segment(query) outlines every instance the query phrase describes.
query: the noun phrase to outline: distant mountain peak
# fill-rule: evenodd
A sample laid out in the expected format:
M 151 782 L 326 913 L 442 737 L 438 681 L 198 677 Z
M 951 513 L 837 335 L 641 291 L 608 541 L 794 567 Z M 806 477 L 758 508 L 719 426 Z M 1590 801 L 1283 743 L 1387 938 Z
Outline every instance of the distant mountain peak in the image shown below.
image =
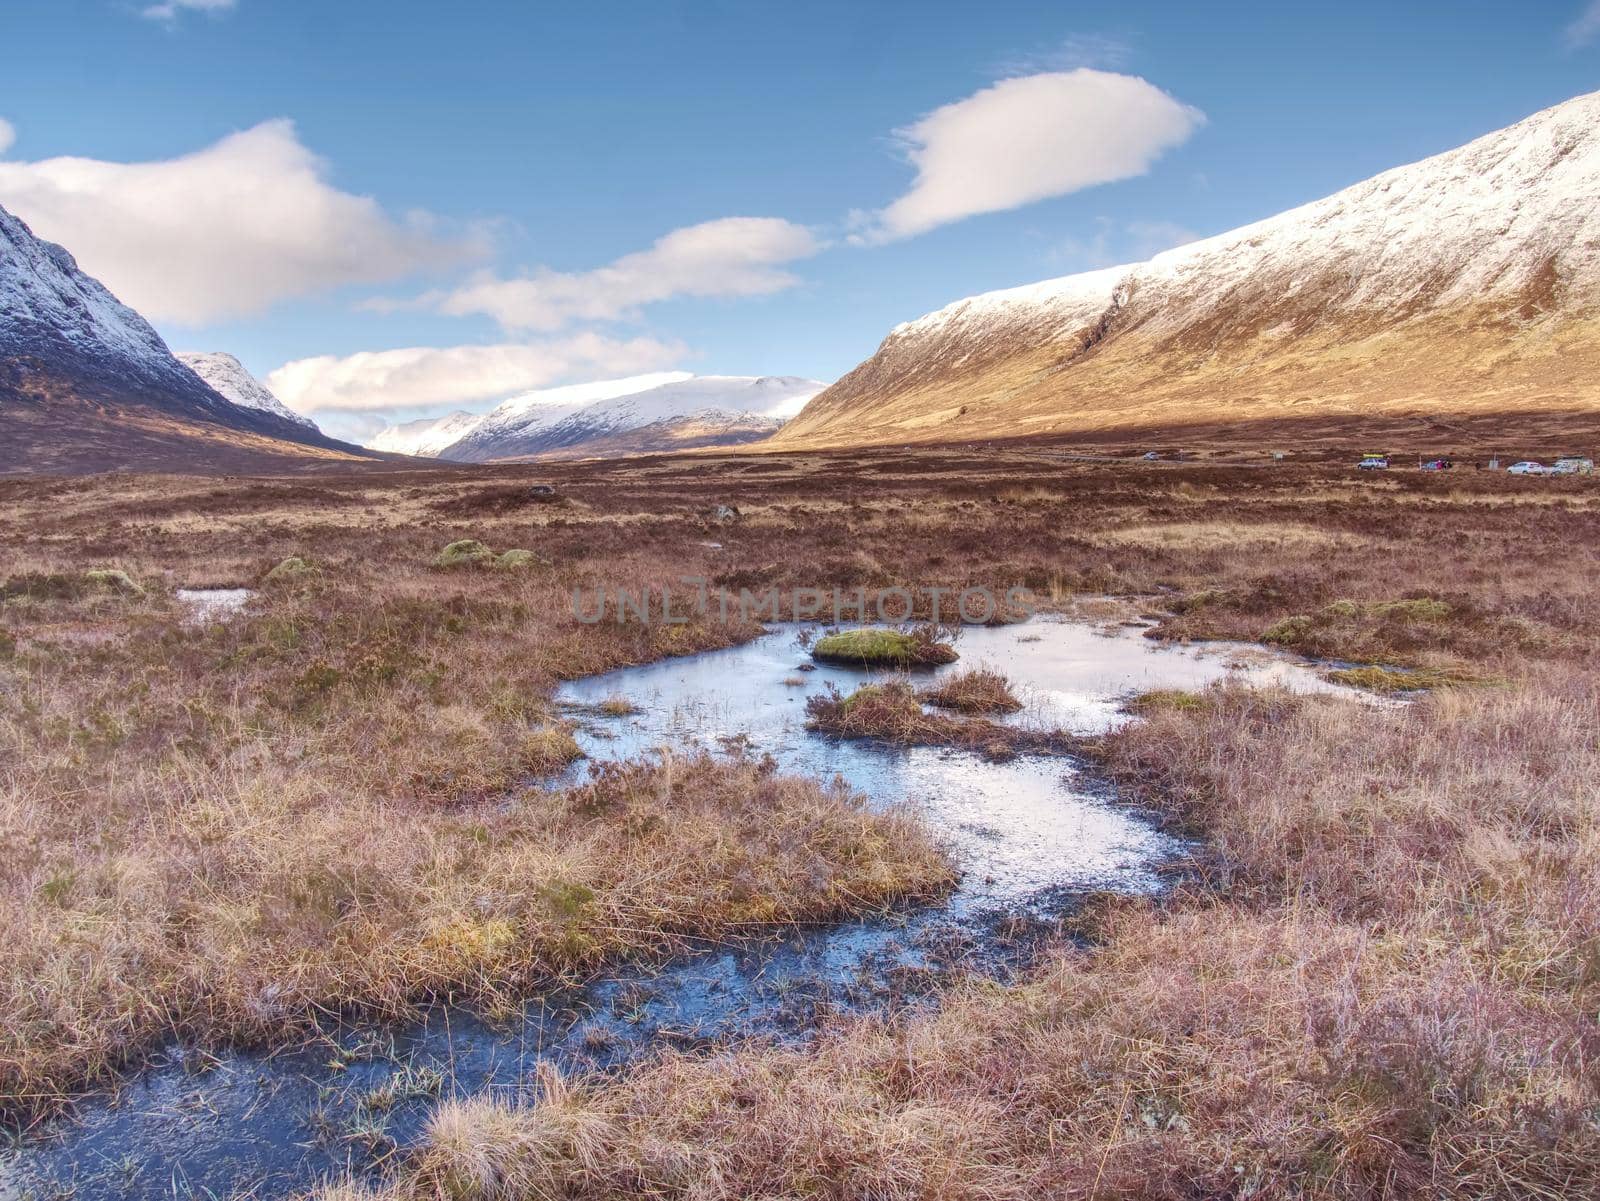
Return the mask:
M 462 411 L 457 411 L 438 418 L 424 418 L 388 426 L 364 444 L 370 449 L 421 457 L 435 457 L 470 431 L 482 420 L 481 416 Z
M 369 448 L 469 462 L 482 462 L 505 459 L 620 454 L 748 442 L 769 436 L 825 386 L 822 382 L 790 376 L 696 376 L 686 372 L 670 372 L 547 389 L 515 396 L 488 413 L 474 417 L 464 413 L 388 427 L 368 442 Z
M 273 414 L 314 430 L 318 428 L 312 420 L 290 409 L 248 371 L 236 357 L 225 352 L 203 352 L 181 351 L 175 356 L 193 371 L 216 392 L 235 405 Z

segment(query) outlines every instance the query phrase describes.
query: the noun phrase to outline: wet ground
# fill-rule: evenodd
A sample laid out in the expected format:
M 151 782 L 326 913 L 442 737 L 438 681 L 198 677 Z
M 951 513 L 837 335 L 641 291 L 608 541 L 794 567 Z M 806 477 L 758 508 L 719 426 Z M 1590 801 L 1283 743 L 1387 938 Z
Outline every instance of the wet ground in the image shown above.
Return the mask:
M 745 646 L 614 672 L 565 686 L 559 698 L 580 724 L 579 740 L 592 760 L 629 758 L 666 748 L 739 746 L 774 756 L 783 771 L 844 780 L 879 804 L 910 803 L 948 840 L 964 875 L 958 889 L 939 905 L 779 934 L 759 944 L 708 949 L 661 964 L 625 968 L 577 993 L 532 1001 L 514 1021 L 490 1024 L 460 1009 L 440 1007 L 406 1029 L 337 1029 L 310 1045 L 272 1055 L 202 1053 L 180 1049 L 108 1098 L 92 1101 L 0 1161 L 0 1201 L 62 1196 L 80 1199 L 283 1195 L 333 1173 L 374 1171 L 416 1137 L 439 1096 L 521 1088 L 541 1057 L 571 1068 L 616 1069 L 661 1046 L 689 1046 L 752 1034 L 801 1038 L 830 1013 L 919 1002 L 960 972 L 1004 976 L 1022 966 L 1080 898 L 1095 891 L 1152 891 L 1184 848 L 1140 815 L 1123 808 L 1071 758 L 1028 756 L 997 764 L 965 752 L 835 742 L 804 731 L 804 698 L 834 684 L 846 692 L 872 673 L 811 663 L 793 628 L 783 628 Z M 1028 706 L 1014 719 L 1093 734 L 1123 720 L 1121 699 L 1150 688 L 1196 688 L 1226 676 L 1316 691 L 1328 688 L 1309 666 L 1239 646 L 1162 647 L 1136 630 L 1036 620 L 1020 626 L 966 629 L 957 643 L 963 659 L 940 672 L 987 664 L 1005 673 Z M 605 717 L 600 703 L 620 696 L 636 711 Z
M 245 588 L 208 588 L 204 589 L 176 589 L 174 595 L 188 610 L 189 620 L 195 624 L 206 624 L 216 621 L 225 621 L 241 613 L 248 602 L 256 594 L 253 590 Z

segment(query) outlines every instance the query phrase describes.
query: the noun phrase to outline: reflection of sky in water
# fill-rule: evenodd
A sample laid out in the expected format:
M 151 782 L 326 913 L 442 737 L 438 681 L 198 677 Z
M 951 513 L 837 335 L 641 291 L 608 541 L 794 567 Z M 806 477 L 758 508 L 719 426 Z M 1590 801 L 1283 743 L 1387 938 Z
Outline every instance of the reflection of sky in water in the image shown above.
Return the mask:
M 202 625 L 214 621 L 224 621 L 240 613 L 254 594 L 252 590 L 244 588 L 218 588 L 214 589 L 176 589 L 174 595 L 189 611 L 189 620 Z
M 785 771 L 825 779 L 838 775 L 878 802 L 909 801 L 950 841 L 966 874 L 957 904 L 1020 902 L 1045 887 L 1147 889 L 1155 883 L 1149 867 L 1174 848 L 1148 825 L 1077 783 L 1078 770 L 1069 760 L 1029 757 L 996 764 L 970 753 L 934 748 L 901 749 L 821 738 L 805 732 L 805 699 L 834 685 L 846 693 L 874 673 L 829 664 L 798 672 L 810 659 L 790 627 L 743 646 L 596 676 L 564 687 L 560 698 L 585 707 L 622 695 L 641 711 L 623 718 L 587 717 L 579 740 L 593 759 L 632 758 L 659 747 L 718 746 L 722 738 L 746 737 L 756 752 L 771 753 Z M 1271 681 L 1311 690 L 1327 686 L 1307 667 L 1238 647 L 1164 647 L 1125 629 L 1106 636 L 1085 625 L 1039 620 L 1024 625 L 967 628 L 958 639 L 961 661 L 917 676 L 924 680 L 972 667 L 992 667 L 1006 675 L 1028 708 L 1011 720 L 1047 724 L 1087 735 L 1118 724 L 1120 699 L 1153 688 L 1196 689 L 1223 678 Z M 1244 656 L 1249 666 L 1229 666 Z
M 809 658 L 787 628 L 745 646 L 615 672 L 563 687 L 562 700 L 587 706 L 623 694 L 644 711 L 615 719 L 585 713 L 581 742 L 595 759 L 631 757 L 661 746 L 717 746 L 721 737 L 743 735 L 790 772 L 843 778 L 878 802 L 909 801 L 948 839 L 966 875 L 950 902 L 893 915 L 797 930 L 780 940 L 742 948 L 711 948 L 661 965 L 628 968 L 572 996 L 534 1000 L 515 1021 L 493 1026 L 458 1008 L 436 1006 L 421 1023 L 396 1029 L 353 1028 L 337 1033 L 341 1055 L 328 1046 L 270 1055 L 181 1056 L 130 1081 L 114 1104 L 96 1102 L 0 1167 L 0 1201 L 54 1195 L 55 1186 L 73 1185 L 75 1200 L 286 1194 L 349 1168 L 371 1168 L 369 1144 L 352 1136 L 366 1124 L 403 1146 L 416 1139 L 436 1098 L 418 1094 L 377 1115 L 360 1103 L 369 1090 L 403 1078 L 405 1065 L 442 1074 L 446 1095 L 517 1089 L 541 1058 L 573 1069 L 621 1065 L 654 1047 L 731 1034 L 805 1035 L 818 1013 L 875 1006 L 937 984 L 943 971 L 968 969 L 999 975 L 1027 959 L 1028 946 L 996 937 L 995 919 L 1034 911 L 1044 917 L 1084 888 L 1150 889 L 1156 864 L 1176 851 L 1172 840 L 1104 800 L 1068 759 L 1024 758 L 1001 764 L 938 748 L 895 749 L 822 739 L 804 732 L 804 699 L 832 682 L 848 692 L 867 673 L 831 666 L 796 672 Z M 1322 688 L 1310 669 L 1239 648 L 1163 648 L 1126 630 L 1107 638 L 1084 626 L 1038 620 L 1024 626 L 967 629 L 958 642 L 963 661 L 941 671 L 988 664 L 1005 673 L 1034 710 L 1018 716 L 1089 733 L 1116 723 L 1118 697 L 1154 687 L 1196 688 L 1228 675 Z M 1256 665 L 1235 671 L 1227 663 L 1242 652 Z

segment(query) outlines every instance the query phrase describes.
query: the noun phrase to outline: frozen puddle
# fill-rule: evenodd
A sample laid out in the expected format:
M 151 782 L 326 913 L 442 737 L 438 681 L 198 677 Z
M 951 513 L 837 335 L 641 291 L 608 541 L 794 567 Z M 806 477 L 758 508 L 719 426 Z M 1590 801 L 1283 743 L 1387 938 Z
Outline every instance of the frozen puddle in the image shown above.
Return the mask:
M 247 588 L 217 588 L 213 589 L 176 589 L 173 595 L 189 610 L 188 619 L 191 624 L 205 624 L 228 620 L 242 612 L 248 602 L 256 593 Z
M 1139 815 L 1120 808 L 1072 759 L 1030 756 L 995 764 L 965 752 L 834 742 L 804 730 L 804 699 L 834 683 L 847 692 L 872 674 L 830 665 L 797 672 L 809 659 L 790 626 L 739 647 L 615 672 L 566 685 L 558 696 L 583 722 L 578 738 L 593 760 L 631 758 L 663 747 L 720 749 L 731 738 L 774 757 L 784 772 L 843 778 L 878 803 L 910 802 L 947 838 L 965 875 L 947 901 L 892 915 L 805 929 L 754 947 L 712 948 L 653 967 L 627 967 L 577 994 L 533 1000 L 515 1022 L 491 1025 L 464 1011 L 440 1007 L 412 1028 L 332 1030 L 328 1042 L 276 1055 L 176 1056 L 127 1084 L 113 1101 L 97 1101 L 0 1162 L 0 1201 L 69 1193 L 76 1199 L 283 1195 L 351 1167 L 364 1171 L 416 1138 L 438 1096 L 519 1088 L 541 1058 L 572 1068 L 619 1066 L 655 1048 L 752 1033 L 803 1038 L 822 1014 L 913 1000 L 963 969 L 1001 976 L 1025 963 L 1054 920 L 1089 890 L 1147 891 L 1159 887 L 1158 869 L 1183 849 Z M 1039 619 L 1021 626 L 967 629 L 957 643 L 963 659 L 942 672 L 987 664 L 1005 673 L 1034 711 L 1024 716 L 1085 734 L 1119 723 L 1122 698 L 1152 688 L 1198 688 L 1224 677 L 1317 691 L 1330 689 L 1310 667 L 1248 646 L 1162 647 L 1127 629 L 1107 635 L 1087 626 Z M 640 711 L 616 718 L 599 715 L 600 701 L 626 696 Z M 380 1088 L 403 1099 L 380 1110 L 367 1100 Z

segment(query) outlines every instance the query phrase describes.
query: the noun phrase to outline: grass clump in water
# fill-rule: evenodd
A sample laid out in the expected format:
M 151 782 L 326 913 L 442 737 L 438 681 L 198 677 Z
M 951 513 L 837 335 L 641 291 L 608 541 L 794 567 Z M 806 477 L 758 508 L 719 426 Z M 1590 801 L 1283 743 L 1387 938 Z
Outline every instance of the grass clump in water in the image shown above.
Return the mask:
M 819 661 L 864 666 L 888 666 L 902 668 L 939 665 L 956 661 L 960 657 L 949 643 L 940 639 L 940 632 L 935 627 L 921 626 L 909 631 L 880 628 L 869 628 L 837 632 L 818 639 L 812 648 L 812 656 Z
M 1138 694 L 1129 700 L 1125 707 L 1129 712 L 1142 715 L 1163 712 L 1192 712 L 1204 709 L 1208 701 L 1201 693 L 1178 689 L 1155 689 Z
M 905 680 L 894 680 L 865 685 L 846 695 L 830 684 L 828 691 L 808 697 L 806 706 L 808 729 L 846 739 L 869 739 L 905 746 L 948 746 L 977 752 L 993 759 L 1003 759 L 1022 752 L 1051 752 L 1066 749 L 1071 739 L 1062 731 L 1003 725 L 981 717 L 955 717 L 926 711 L 913 686 Z
M 1005 676 L 997 672 L 983 669 L 971 669 L 947 676 L 936 685 L 925 689 L 920 694 L 920 699 L 927 704 L 964 713 L 989 714 L 1018 712 L 1023 706 L 1013 693 Z

